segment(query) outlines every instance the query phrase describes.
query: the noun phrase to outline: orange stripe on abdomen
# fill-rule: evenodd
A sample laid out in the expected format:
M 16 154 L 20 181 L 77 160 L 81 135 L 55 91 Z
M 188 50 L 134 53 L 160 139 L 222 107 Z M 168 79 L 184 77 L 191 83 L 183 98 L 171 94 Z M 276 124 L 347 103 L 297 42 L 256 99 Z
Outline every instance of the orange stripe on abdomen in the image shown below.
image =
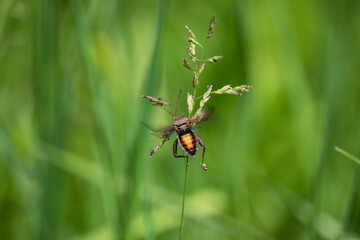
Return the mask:
M 194 135 L 192 133 L 188 133 L 181 136 L 180 135 L 180 140 L 183 147 L 190 153 L 194 152 L 196 147 L 196 141 Z

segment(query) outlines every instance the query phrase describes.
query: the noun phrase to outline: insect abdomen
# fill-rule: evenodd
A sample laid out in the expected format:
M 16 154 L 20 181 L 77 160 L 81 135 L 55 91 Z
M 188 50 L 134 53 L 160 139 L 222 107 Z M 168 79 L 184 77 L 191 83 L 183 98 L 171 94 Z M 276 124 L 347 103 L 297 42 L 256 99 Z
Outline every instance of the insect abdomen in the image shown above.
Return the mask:
M 191 156 L 192 156 L 196 155 L 197 151 L 197 148 L 196 139 L 194 135 L 191 131 L 187 131 L 180 135 L 179 136 L 180 143 L 184 150 Z

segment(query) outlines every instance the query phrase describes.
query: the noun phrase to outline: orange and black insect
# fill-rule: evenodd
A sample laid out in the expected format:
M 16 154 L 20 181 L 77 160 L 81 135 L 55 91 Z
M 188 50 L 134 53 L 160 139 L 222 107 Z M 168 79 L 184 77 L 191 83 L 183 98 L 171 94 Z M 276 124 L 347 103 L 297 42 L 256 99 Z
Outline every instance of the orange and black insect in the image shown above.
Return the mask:
M 184 115 L 181 117 L 177 116 L 178 103 L 181 92 L 180 90 L 176 106 L 175 113 L 174 115 L 166 109 L 164 107 L 160 106 L 173 116 L 173 124 L 166 127 L 161 130 L 162 134 L 161 136 L 165 141 L 169 140 L 170 135 L 176 131 L 177 135 L 177 139 L 174 141 L 173 148 L 173 153 L 175 158 L 187 158 L 187 156 L 177 154 L 178 144 L 188 156 L 195 156 L 198 151 L 199 145 L 203 147 L 202 158 L 202 165 L 205 171 L 208 168 L 204 164 L 204 156 L 206 148 L 202 140 L 195 132 L 193 128 L 195 124 L 206 121 L 211 117 L 212 111 L 203 111 L 199 114 L 198 114 L 191 118 L 184 117 Z M 155 147 L 149 156 L 152 156 L 157 149 L 157 147 Z

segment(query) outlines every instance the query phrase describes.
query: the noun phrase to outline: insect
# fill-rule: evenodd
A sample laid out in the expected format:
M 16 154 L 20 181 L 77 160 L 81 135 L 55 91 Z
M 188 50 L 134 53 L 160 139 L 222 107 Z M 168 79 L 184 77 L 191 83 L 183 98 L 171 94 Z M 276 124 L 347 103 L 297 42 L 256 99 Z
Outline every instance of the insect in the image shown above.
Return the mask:
M 161 105 L 160 107 L 167 111 L 167 112 L 173 116 L 173 124 L 163 128 L 160 130 L 162 134 L 160 138 L 164 139 L 163 142 L 158 145 L 154 148 L 150 154 L 150 158 L 164 143 L 164 142 L 168 141 L 172 133 L 177 132 L 177 137 L 173 144 L 173 153 L 175 158 L 188 158 L 184 155 L 178 155 L 178 144 L 188 156 L 194 156 L 198 153 L 199 145 L 203 147 L 202 157 L 202 161 L 201 165 L 206 172 L 208 169 L 204 162 L 204 156 L 206 148 L 201 138 L 196 134 L 194 129 L 194 125 L 208 120 L 211 117 L 212 111 L 203 111 L 197 114 L 191 118 L 184 117 L 184 113 L 182 117 L 177 116 L 178 104 L 181 91 L 180 92 L 177 101 L 175 112 L 175 114 L 173 114 Z

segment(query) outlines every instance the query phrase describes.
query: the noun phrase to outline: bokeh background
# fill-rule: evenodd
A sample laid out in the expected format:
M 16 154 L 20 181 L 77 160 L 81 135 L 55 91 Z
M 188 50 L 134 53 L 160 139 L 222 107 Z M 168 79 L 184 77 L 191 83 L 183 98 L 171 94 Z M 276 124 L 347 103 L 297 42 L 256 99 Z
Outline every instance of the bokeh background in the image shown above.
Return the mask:
M 314 0 L 291 1 L 283 0 L 166 1 L 134 0 L 0 0 L 0 239 L 178 239 L 185 167 L 184 160 L 172 157 L 172 140 L 156 153 L 154 159 L 149 159 L 149 153 L 159 141 L 140 121 L 156 127 L 171 123 L 171 117 L 164 111 L 141 99 L 140 94 L 160 97 L 174 105 L 179 90 L 192 91 L 192 73 L 182 66 L 182 59 L 188 57 L 185 25 L 189 26 L 201 42 L 205 38 L 211 17 L 215 16 L 218 22 L 213 36 L 206 44 L 205 56 L 224 55 L 223 59 L 215 64 L 207 64 L 201 76 L 198 92 L 204 92 L 210 83 L 216 90 L 229 83 L 233 86 L 248 84 L 254 88 L 242 96 L 214 95 L 208 103 L 216 108 L 213 117 L 199 132 L 207 147 L 205 158 L 210 171 L 205 172 L 200 168 L 201 154 L 190 160 L 185 210 L 184 239 L 360 239 L 360 166 L 334 150 L 336 145 L 357 156 L 360 152 L 360 12 L 360 2 L 355 0 L 334 1 Z M 186 93 L 180 98 L 180 112 L 187 112 Z

